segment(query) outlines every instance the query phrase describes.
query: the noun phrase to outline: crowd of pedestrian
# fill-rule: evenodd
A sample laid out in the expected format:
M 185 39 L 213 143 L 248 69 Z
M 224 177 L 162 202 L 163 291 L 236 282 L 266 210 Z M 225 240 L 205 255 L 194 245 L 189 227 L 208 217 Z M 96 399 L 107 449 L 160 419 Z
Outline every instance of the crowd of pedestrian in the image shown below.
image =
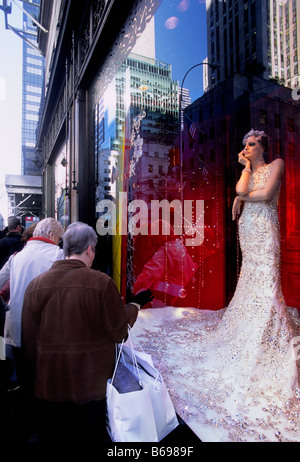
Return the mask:
M 152 299 L 152 293 L 147 289 L 133 296 L 125 306 L 113 280 L 107 275 L 91 268 L 94 258 L 98 237 L 93 228 L 81 222 L 72 223 L 65 231 L 55 218 L 45 218 L 27 230 L 23 230 L 19 219 L 11 216 L 0 240 L 0 302 L 1 307 L 0 326 L 0 336 L 4 338 L 7 358 L 1 362 L 0 387 L 2 410 L 9 402 L 12 381 L 22 402 L 22 420 L 27 423 L 26 439 L 32 438 L 38 441 L 110 441 L 106 429 L 106 384 L 113 372 L 115 361 L 115 344 L 127 337 L 128 325 L 133 326 L 137 318 L 139 309 Z M 12 441 L 17 439 L 13 428 L 0 428 L 0 437 Z

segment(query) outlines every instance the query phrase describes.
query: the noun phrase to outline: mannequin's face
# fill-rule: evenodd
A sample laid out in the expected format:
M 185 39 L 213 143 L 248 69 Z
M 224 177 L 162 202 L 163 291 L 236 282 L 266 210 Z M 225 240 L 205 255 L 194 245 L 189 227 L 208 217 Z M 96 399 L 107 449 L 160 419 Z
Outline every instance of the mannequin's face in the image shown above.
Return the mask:
M 244 155 L 248 160 L 252 161 L 263 157 L 263 153 L 264 151 L 262 147 L 254 136 L 251 136 L 247 138 L 246 143 L 244 150 Z

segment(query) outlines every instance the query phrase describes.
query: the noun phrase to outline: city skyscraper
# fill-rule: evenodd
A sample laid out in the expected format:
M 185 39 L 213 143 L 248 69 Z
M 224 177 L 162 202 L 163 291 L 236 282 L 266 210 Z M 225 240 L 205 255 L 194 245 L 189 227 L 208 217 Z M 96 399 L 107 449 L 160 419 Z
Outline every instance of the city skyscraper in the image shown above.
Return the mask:
M 295 88 L 300 83 L 299 70 L 300 48 L 299 26 L 300 16 L 300 0 L 285 0 L 283 1 L 271 1 L 267 2 L 268 20 L 267 38 L 268 54 L 268 77 L 280 79 L 286 87 Z
M 212 88 L 219 82 L 223 81 L 237 73 L 243 74 L 247 72 L 268 79 L 277 79 L 286 86 L 293 88 L 300 83 L 298 62 L 299 64 L 300 43 L 299 32 L 300 0 L 206 0 L 208 53 L 208 62 L 220 64 L 220 69 L 208 69 L 208 89 Z
M 135 177 L 137 167 L 139 182 L 133 181 L 133 194 L 154 197 L 163 187 L 161 177 L 167 173 L 169 158 L 169 149 L 174 143 L 174 139 L 178 133 L 179 103 L 179 82 L 172 79 L 172 65 L 156 60 L 155 55 L 155 25 L 153 17 L 120 69 L 113 82 L 102 99 L 98 102 L 95 111 L 96 155 L 96 170 L 97 200 L 115 194 L 115 181 L 111 181 L 113 173 L 117 169 L 121 171 L 117 159 L 124 146 L 124 133 L 129 127 L 132 131 L 138 122 L 140 133 L 140 153 L 143 152 L 143 159 L 134 154 L 130 164 L 131 178 Z M 183 89 L 183 109 L 191 102 L 188 89 Z M 125 122 L 130 113 L 130 123 Z M 143 188 L 138 187 L 143 182 Z M 126 133 L 129 137 L 134 135 Z
M 23 36 L 25 40 L 23 40 L 23 62 L 22 85 L 22 157 L 21 170 L 23 175 L 40 175 L 40 171 L 39 164 L 33 162 L 35 158 L 36 130 L 39 118 L 39 114 L 42 92 L 44 76 L 44 58 L 37 48 L 37 27 L 31 18 L 32 17 L 38 20 L 39 14 L 40 0 L 35 0 L 35 3 L 23 2 L 23 9 L 29 14 L 23 13 Z

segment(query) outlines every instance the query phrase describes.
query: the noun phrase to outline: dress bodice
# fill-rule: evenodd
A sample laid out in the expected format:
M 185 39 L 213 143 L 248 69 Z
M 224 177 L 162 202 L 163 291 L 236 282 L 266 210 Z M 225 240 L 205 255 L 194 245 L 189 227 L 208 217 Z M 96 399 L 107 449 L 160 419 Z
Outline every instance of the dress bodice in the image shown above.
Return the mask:
M 249 183 L 249 192 L 260 190 L 265 188 L 270 178 L 273 166 L 273 161 L 272 163 L 264 165 L 251 175 Z M 256 212 L 263 211 L 277 215 L 277 208 L 280 190 L 280 186 L 279 186 L 270 200 L 266 201 L 249 202 L 245 202 L 244 206 L 244 210 L 247 211 Z

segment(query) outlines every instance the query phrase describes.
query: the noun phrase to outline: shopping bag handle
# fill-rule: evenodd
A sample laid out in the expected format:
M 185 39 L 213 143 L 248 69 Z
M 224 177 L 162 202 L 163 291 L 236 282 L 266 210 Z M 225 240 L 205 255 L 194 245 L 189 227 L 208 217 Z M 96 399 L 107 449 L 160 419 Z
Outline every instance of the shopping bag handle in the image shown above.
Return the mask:
M 128 336 L 127 338 L 129 339 L 130 343 L 131 352 L 134 354 L 134 351 L 132 337 L 133 337 L 135 342 L 138 346 L 140 348 L 141 352 L 146 354 L 139 340 L 133 332 L 133 331 L 130 325 L 128 325 Z M 155 367 L 155 370 L 157 370 L 157 373 L 155 377 L 155 381 L 153 385 L 154 390 L 155 389 L 157 381 L 160 379 L 162 380 L 162 376 L 161 374 Z M 137 371 L 139 367 L 137 364 L 137 360 L 135 355 L 134 355 L 134 359 L 136 364 Z M 138 372 L 138 373 L 140 377 L 139 370 Z M 141 364 L 140 367 L 142 367 Z
M 132 340 L 130 336 L 130 331 L 128 331 L 128 338 L 130 338 L 130 344 L 131 356 L 134 366 L 136 370 L 136 373 L 139 379 L 139 384 L 142 388 L 142 382 L 136 357 L 134 353 L 133 345 Z M 120 346 L 119 344 L 119 349 L 116 361 L 114 372 L 112 377 L 111 384 L 113 384 L 113 383 L 118 365 L 120 361 L 120 359 L 125 341 L 124 338 Z M 116 349 L 118 349 L 118 345 L 116 345 Z
M 120 360 L 120 357 L 122 350 L 124 342 L 124 341 L 123 339 L 121 346 L 121 348 L 119 348 L 119 352 L 118 349 L 118 345 L 116 345 L 116 352 L 118 351 L 118 355 L 116 354 L 116 359 L 114 371 L 111 382 L 112 385 L 115 377 L 115 376 L 118 364 Z

